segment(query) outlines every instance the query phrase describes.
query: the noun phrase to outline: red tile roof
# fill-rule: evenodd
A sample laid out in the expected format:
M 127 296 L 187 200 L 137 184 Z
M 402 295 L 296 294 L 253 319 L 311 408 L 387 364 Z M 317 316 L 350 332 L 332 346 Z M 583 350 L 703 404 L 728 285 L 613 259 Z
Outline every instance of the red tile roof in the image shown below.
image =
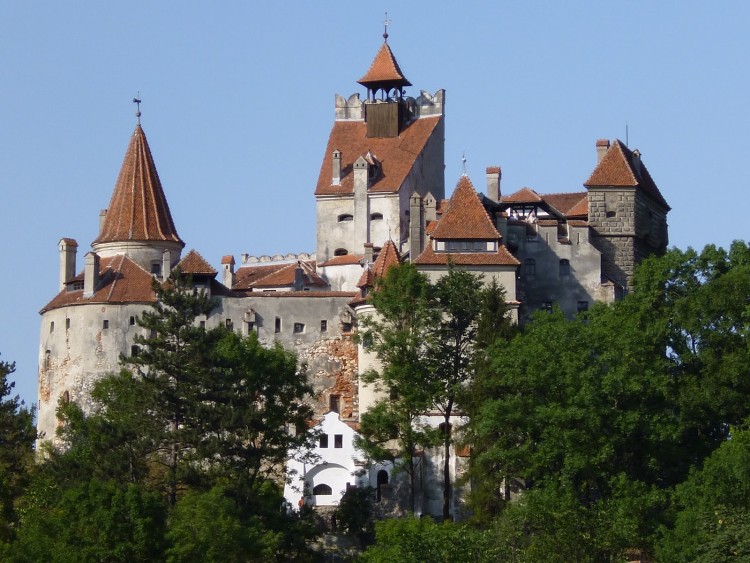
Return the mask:
M 583 200 L 587 200 L 588 195 L 587 192 L 572 192 L 570 193 L 566 193 L 544 194 L 541 196 L 544 202 L 550 205 L 555 210 L 564 216 L 568 214 L 569 210 L 576 206 Z
M 421 265 L 446 265 L 450 263 L 463 266 L 503 265 L 508 266 L 517 266 L 521 263 L 509 252 L 505 246 L 500 245 L 497 251 L 492 253 L 478 252 L 455 253 L 441 252 L 435 252 L 431 244 L 429 244 L 416 260 L 414 264 Z
M 124 254 L 100 259 L 100 281 L 92 297 L 84 298 L 82 289 L 69 291 L 66 289 L 62 291 L 43 307 L 41 312 L 66 306 L 96 303 L 127 303 L 132 302 L 151 303 L 156 301 L 152 286 L 154 277 Z M 76 279 L 83 280 L 83 272 L 76 277 Z
M 430 235 L 435 239 L 500 239 L 501 237 L 482 203 L 469 178 L 465 175 L 460 178 L 450 200 L 448 208 Z
M 364 156 L 369 151 L 376 156 L 380 164 L 380 172 L 371 183 L 369 192 L 397 193 L 443 117 L 436 116 L 417 119 L 406 125 L 397 138 L 367 138 L 367 124 L 363 121 L 335 121 L 329 137 L 318 180 L 315 195 L 336 195 L 353 193 L 353 164 L 360 156 Z M 339 186 L 332 184 L 332 154 L 334 150 L 341 150 L 341 177 Z
M 183 274 L 216 276 L 217 272 L 195 249 L 188 251 L 188 254 L 183 257 L 177 265 Z
M 643 163 L 637 164 L 633 152 L 618 139 L 613 142 L 596 167 L 589 178 L 584 184 L 587 188 L 596 187 L 630 187 L 639 188 L 657 202 L 669 210 L 670 208 Z
M 384 43 L 379 50 L 365 75 L 357 81 L 358 83 L 366 87 L 374 88 L 385 87 L 396 87 L 411 86 L 411 83 L 407 80 L 390 48 L 388 44 Z
M 318 265 L 321 267 L 360 264 L 364 256 L 356 254 L 348 254 L 340 256 L 335 256 L 321 264 Z
M 282 267 L 255 281 L 252 286 L 256 288 L 271 287 L 290 287 L 294 285 L 295 279 L 295 271 L 298 266 L 302 268 L 303 274 L 304 286 L 315 286 L 326 287 L 328 284 L 315 271 L 313 262 L 299 261 L 290 264 L 286 264 Z
M 141 127 L 137 125 L 130 141 L 102 228 L 94 244 L 112 242 L 137 241 L 173 241 L 184 245 L 177 233 L 145 135 Z
M 375 262 L 370 266 L 366 267 L 356 287 L 372 287 L 376 279 L 383 277 L 390 268 L 399 264 L 401 260 L 400 254 L 395 244 L 392 240 L 388 240 L 383 246 Z
M 520 190 L 510 195 L 501 197 L 501 201 L 504 203 L 539 203 L 543 201 L 542 197 L 537 192 L 527 187 L 525 187 Z
M 579 200 L 579 202 L 569 209 L 568 209 L 566 213 L 566 217 L 588 217 L 588 197 L 586 196 Z
M 250 290 L 256 281 L 288 265 L 287 263 L 276 263 L 269 264 L 260 263 L 262 264 L 252 266 L 242 267 L 237 270 L 235 274 L 235 282 L 232 289 L 239 291 Z

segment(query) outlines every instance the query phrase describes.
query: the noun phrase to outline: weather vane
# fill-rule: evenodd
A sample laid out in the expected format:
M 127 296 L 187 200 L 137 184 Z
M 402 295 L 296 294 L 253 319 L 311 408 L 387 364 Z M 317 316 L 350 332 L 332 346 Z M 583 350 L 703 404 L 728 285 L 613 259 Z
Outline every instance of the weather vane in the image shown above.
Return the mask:
M 140 125 L 140 116 L 141 118 L 140 105 L 141 101 L 140 96 L 140 92 L 137 92 L 137 97 L 133 98 L 133 104 L 134 102 L 137 106 L 137 110 L 135 114 L 137 118 L 137 124 Z
M 387 11 L 385 12 L 384 29 L 383 38 L 386 43 L 389 36 L 387 30 L 389 25 L 391 24 L 391 20 L 389 20 L 387 15 Z
M 467 160 L 464 152 L 462 155 L 462 160 L 463 174 L 465 177 L 467 173 L 466 170 L 466 164 Z

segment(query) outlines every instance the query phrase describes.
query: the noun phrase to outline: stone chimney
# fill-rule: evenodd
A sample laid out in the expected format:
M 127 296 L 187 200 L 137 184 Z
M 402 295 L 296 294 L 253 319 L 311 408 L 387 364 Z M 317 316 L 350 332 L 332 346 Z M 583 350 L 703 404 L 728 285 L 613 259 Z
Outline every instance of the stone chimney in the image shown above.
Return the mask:
M 606 139 L 600 139 L 596 141 L 597 159 L 597 163 L 601 162 L 602 159 L 607 151 L 610 147 L 610 141 Z
M 304 272 L 299 261 L 298 262 L 294 272 L 294 284 L 293 291 L 304 291 Z
M 424 211 L 424 217 L 425 229 L 428 222 L 437 220 L 437 202 L 434 196 L 429 192 L 423 199 Z
M 228 256 L 223 256 L 221 261 L 222 267 L 222 282 L 226 287 L 231 289 L 234 284 L 235 277 L 234 272 L 235 261 L 233 255 L 226 255 Z
M 501 176 L 501 168 L 498 166 L 486 167 L 487 191 L 487 195 L 492 201 L 499 202 L 501 194 L 500 186 Z
M 76 268 L 77 242 L 71 238 L 64 238 L 59 241 L 60 263 L 60 290 L 64 290 L 66 286 L 66 282 L 74 277 L 76 273 Z
M 422 250 L 422 237 L 424 229 L 422 218 L 422 199 L 419 193 L 415 192 L 410 196 L 409 223 L 409 259 L 412 263 L 418 257 Z
M 334 149 L 332 156 L 332 185 L 340 185 L 341 177 L 341 153 L 338 149 Z
M 99 278 L 100 260 L 98 255 L 93 252 L 89 252 L 85 255 L 84 276 L 84 288 L 83 297 L 87 298 L 93 296 L 99 283 Z
M 169 278 L 171 271 L 171 254 L 169 250 L 165 249 L 162 254 L 162 259 L 161 277 L 164 281 Z
M 374 247 L 373 243 L 369 242 L 364 244 L 364 265 L 371 264 L 374 262 Z
M 106 209 L 101 209 L 99 215 L 99 232 L 101 233 L 102 230 L 105 222 L 108 210 Z
M 365 242 L 369 242 L 369 206 L 368 195 L 369 181 L 368 177 L 369 171 L 369 165 L 366 159 L 361 155 L 354 163 L 353 208 L 354 212 L 353 215 L 354 224 L 352 244 L 352 248 L 358 248 Z

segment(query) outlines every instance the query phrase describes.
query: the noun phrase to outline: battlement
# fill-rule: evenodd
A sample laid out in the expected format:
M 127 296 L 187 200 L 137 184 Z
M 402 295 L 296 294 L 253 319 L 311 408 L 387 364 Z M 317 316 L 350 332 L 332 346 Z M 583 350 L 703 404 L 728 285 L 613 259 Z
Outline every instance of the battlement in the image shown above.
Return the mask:
M 315 254 L 302 252 L 298 254 L 288 253 L 284 255 L 278 254 L 272 256 L 268 255 L 257 256 L 253 256 L 246 254 L 241 254 L 241 260 L 242 264 L 257 264 L 262 263 L 266 264 L 271 263 L 290 263 L 298 261 L 310 261 L 315 260 Z
M 444 115 L 445 90 L 441 89 L 432 94 L 423 90 L 417 98 L 407 96 L 404 98 L 411 118 L 417 118 Z M 347 99 L 337 93 L 335 96 L 335 120 L 340 121 L 363 121 L 365 118 L 365 105 L 383 103 L 382 101 L 366 102 L 361 101 L 359 93 L 354 93 Z

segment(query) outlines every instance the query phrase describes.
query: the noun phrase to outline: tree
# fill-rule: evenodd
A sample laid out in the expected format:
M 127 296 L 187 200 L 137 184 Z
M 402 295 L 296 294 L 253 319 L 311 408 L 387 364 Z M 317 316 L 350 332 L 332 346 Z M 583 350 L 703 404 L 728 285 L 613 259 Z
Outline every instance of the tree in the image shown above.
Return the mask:
M 476 365 L 475 358 L 479 352 L 476 341 L 477 323 L 482 307 L 482 281 L 480 277 L 450 265 L 448 273 L 439 279 L 434 288 L 436 307 L 439 314 L 435 338 L 431 341 L 435 343 L 430 351 L 432 371 L 430 375 L 433 392 L 433 404 L 443 416 L 442 431 L 443 451 L 443 520 L 451 519 L 450 504 L 452 485 L 450 471 L 450 448 L 453 442 L 453 436 L 451 419 L 457 399 L 473 376 Z
M 433 303 L 432 287 L 426 277 L 411 264 L 402 264 L 388 270 L 378 282 L 371 298 L 378 315 L 362 319 L 362 340 L 376 355 L 382 366 L 379 371 L 365 374 L 363 379 L 388 393 L 388 398 L 380 400 L 371 410 L 361 415 L 360 432 L 357 444 L 371 459 L 393 462 L 408 474 L 411 511 L 416 511 L 415 487 L 416 459 L 420 449 L 434 445 L 437 437 L 435 431 L 419 418 L 432 404 L 430 350 L 437 320 L 437 313 Z
M 27 484 L 29 470 L 33 462 L 33 447 L 37 436 L 33 422 L 35 410 L 25 408 L 17 395 L 11 396 L 15 383 L 7 379 L 15 370 L 15 363 L 0 361 L 0 542 L 11 540 L 17 519 L 15 507 L 16 502 Z

